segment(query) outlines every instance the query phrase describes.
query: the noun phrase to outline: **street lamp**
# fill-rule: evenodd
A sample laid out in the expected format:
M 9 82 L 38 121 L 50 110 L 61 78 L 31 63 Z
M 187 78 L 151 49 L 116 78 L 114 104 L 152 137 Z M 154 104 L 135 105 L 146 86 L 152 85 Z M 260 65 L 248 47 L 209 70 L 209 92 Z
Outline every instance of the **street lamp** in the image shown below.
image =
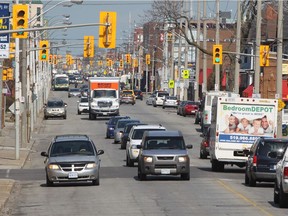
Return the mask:
M 29 23 L 33 22 L 35 20 L 39 17 L 42 16 L 51 10 L 59 5 L 64 4 L 62 3 L 70 2 L 70 3 L 79 5 L 83 3 L 83 0 L 63 0 L 65 1 L 58 2 L 58 3 L 54 5 L 50 8 L 36 16 L 35 16 L 29 20 Z M 68 5 L 64 5 L 62 6 L 66 6 Z M 72 6 L 71 4 L 70 6 Z

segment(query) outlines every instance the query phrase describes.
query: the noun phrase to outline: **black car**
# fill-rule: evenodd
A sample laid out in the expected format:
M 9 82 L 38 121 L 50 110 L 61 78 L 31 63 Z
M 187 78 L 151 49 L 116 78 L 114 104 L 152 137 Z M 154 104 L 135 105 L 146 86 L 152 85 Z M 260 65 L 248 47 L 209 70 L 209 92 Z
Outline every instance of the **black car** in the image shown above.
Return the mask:
M 134 90 L 134 94 L 136 98 L 136 99 L 140 99 L 142 102 L 143 98 L 143 94 L 141 90 Z
M 128 116 L 113 116 L 108 120 L 110 121 L 106 122 L 107 127 L 106 128 L 106 138 L 114 138 L 114 133 L 115 125 L 117 124 L 118 120 L 123 119 L 130 119 L 130 117 Z
M 269 138 L 261 137 L 256 140 L 248 153 L 248 159 L 246 163 L 245 180 L 245 184 L 251 187 L 255 187 L 257 182 L 274 182 L 276 174 L 276 165 L 279 160 L 274 155 L 285 150 L 288 145 L 288 139 Z
M 133 123 L 130 123 L 126 124 L 123 130 L 123 134 L 121 138 L 121 149 L 126 149 L 127 141 L 127 139 L 132 127 L 135 125 L 148 125 L 144 123 L 131 122 Z

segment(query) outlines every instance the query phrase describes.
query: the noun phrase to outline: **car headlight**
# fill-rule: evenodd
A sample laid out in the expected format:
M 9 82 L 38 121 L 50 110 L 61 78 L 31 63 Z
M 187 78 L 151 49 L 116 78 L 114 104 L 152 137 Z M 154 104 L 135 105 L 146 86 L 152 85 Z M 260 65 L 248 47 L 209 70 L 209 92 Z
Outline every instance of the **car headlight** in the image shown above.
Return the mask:
M 61 169 L 60 168 L 58 165 L 54 164 L 49 164 L 48 167 L 48 169 L 55 170 Z
M 114 128 L 112 127 L 110 127 L 109 130 L 114 130 Z
M 185 162 L 189 159 L 188 158 L 187 156 L 183 156 L 178 158 L 179 162 Z
M 86 165 L 86 167 L 87 169 L 91 169 L 96 167 L 96 163 L 90 163 Z
M 144 157 L 144 162 L 150 163 L 154 160 L 153 159 L 152 157 Z

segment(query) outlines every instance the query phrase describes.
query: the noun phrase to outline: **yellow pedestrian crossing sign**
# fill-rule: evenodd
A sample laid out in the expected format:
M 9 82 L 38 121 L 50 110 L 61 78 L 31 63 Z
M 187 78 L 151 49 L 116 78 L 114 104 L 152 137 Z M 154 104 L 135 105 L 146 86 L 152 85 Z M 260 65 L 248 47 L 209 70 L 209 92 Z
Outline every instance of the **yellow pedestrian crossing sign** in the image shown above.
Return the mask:
M 175 85 L 174 81 L 175 80 L 169 80 L 169 88 L 174 88 L 174 83 Z
M 182 77 L 185 79 L 189 79 L 190 71 L 188 70 L 183 70 L 182 73 Z
M 287 105 L 280 99 L 278 99 L 278 111 L 282 111 L 282 109 Z

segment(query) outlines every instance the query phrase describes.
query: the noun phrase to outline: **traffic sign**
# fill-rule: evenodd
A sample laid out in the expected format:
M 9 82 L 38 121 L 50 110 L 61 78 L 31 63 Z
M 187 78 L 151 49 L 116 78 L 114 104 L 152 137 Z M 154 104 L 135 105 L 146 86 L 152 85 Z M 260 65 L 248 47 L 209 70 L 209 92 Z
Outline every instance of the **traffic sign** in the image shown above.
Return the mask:
M 282 109 L 287 105 L 280 99 L 278 99 L 278 110 L 279 112 L 283 110 Z
M 182 71 L 182 77 L 185 79 L 189 79 L 190 71 L 187 69 L 183 70 Z
M 174 80 L 169 80 L 168 88 L 169 87 L 170 88 L 174 88 L 175 83 Z

